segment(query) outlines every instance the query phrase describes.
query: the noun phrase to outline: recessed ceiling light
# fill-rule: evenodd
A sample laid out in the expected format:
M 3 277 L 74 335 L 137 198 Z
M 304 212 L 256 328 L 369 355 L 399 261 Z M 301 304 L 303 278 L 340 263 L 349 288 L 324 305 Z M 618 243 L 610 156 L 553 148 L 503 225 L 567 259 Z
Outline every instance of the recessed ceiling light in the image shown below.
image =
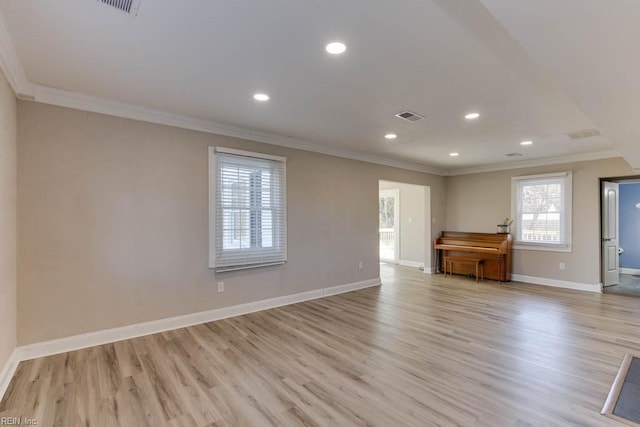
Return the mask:
M 469 113 L 465 115 L 465 118 L 469 120 L 471 120 L 476 119 L 480 117 L 480 114 L 475 112 L 471 113 Z
M 344 53 L 346 50 L 346 46 L 344 43 L 335 41 L 328 44 L 327 44 L 325 48 L 328 53 L 336 55 Z
M 394 133 L 387 133 L 385 136 L 386 139 L 392 140 L 397 138 L 397 135 Z
M 459 153 L 458 152 L 452 152 L 449 154 L 451 157 L 455 157 L 459 156 Z
M 263 101 L 267 101 L 270 99 L 269 95 L 262 93 L 257 93 L 253 95 L 253 98 L 258 101 L 265 102 Z
M 534 142 L 529 140 L 527 141 L 523 141 L 519 144 L 524 146 L 528 145 L 532 145 L 533 143 Z

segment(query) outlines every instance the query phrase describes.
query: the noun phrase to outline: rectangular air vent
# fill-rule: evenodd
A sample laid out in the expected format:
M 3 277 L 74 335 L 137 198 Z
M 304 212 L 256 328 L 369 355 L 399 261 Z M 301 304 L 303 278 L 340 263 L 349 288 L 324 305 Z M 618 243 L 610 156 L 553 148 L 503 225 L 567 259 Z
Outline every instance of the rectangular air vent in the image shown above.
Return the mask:
M 414 122 L 425 118 L 425 117 L 413 112 L 407 110 L 402 112 L 395 115 L 397 117 L 407 121 Z
M 131 15 L 136 16 L 138 11 L 141 0 L 97 0 L 102 3 L 113 7 L 126 13 Z
M 580 139 L 601 135 L 600 131 L 598 129 L 592 128 L 590 129 L 586 129 L 577 131 L 570 133 L 566 134 L 573 140 Z

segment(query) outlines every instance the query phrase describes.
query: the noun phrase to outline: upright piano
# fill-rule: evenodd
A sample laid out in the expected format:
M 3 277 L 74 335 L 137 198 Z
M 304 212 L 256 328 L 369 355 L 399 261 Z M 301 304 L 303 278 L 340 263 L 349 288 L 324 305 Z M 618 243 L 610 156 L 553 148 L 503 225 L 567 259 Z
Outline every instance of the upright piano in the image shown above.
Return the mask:
M 445 256 L 461 256 L 480 259 L 484 259 L 484 278 L 501 281 L 510 281 L 512 268 L 512 245 L 513 239 L 511 234 L 501 234 L 443 231 L 440 237 L 435 240 L 434 245 L 436 257 L 436 272 L 443 272 L 443 260 Z M 453 267 L 453 274 L 474 274 L 469 265 L 460 264 Z

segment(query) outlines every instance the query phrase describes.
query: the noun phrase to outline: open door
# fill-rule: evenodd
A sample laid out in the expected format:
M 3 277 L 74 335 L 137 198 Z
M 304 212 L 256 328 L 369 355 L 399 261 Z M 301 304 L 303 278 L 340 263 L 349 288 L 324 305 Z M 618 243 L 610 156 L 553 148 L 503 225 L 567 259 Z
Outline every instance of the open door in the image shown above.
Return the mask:
M 619 278 L 619 256 L 618 252 L 619 242 L 619 227 L 618 223 L 619 207 L 619 184 L 607 181 L 602 181 L 602 234 L 601 238 L 602 246 L 601 252 L 602 260 L 602 281 L 604 287 L 610 286 L 618 284 Z

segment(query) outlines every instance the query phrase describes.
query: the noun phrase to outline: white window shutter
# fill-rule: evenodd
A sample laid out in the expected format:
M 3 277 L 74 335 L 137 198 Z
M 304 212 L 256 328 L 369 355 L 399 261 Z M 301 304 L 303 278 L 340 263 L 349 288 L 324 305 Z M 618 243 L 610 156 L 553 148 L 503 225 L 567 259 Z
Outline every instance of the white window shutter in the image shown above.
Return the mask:
M 211 147 L 210 152 L 210 266 L 218 271 L 226 271 L 285 263 L 287 258 L 286 233 L 286 159 L 279 157 L 217 147 Z

